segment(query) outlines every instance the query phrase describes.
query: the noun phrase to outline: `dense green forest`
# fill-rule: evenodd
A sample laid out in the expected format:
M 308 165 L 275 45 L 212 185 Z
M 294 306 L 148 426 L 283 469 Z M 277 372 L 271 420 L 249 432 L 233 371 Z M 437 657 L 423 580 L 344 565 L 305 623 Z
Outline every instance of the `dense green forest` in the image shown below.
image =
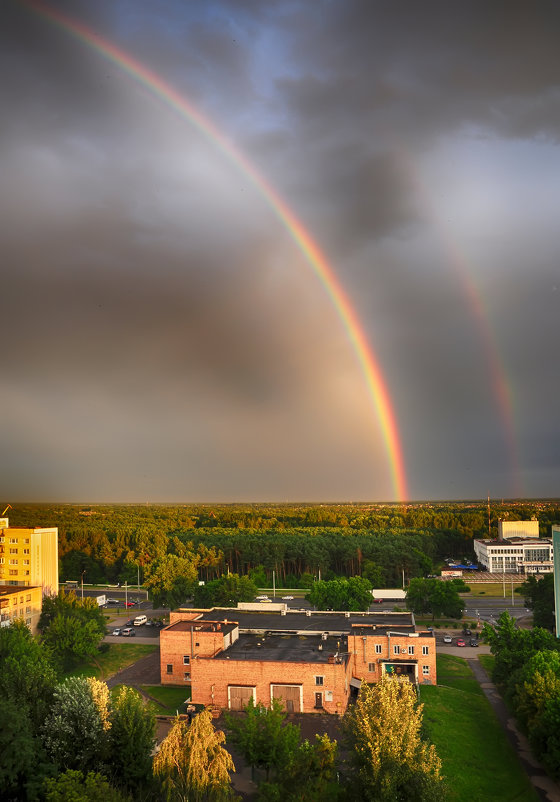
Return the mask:
M 84 570 L 86 583 L 127 581 L 134 584 L 150 573 L 150 568 L 167 556 L 196 552 L 199 577 L 208 581 L 228 572 L 252 575 L 259 586 L 271 585 L 273 569 L 278 587 L 306 587 L 314 577 L 365 576 L 376 586 L 395 586 L 414 577 L 424 576 L 437 568 L 445 558 L 473 558 L 472 539 L 497 535 L 497 519 L 521 520 L 535 517 L 539 519 L 541 536 L 549 536 L 551 523 L 560 522 L 560 501 L 539 501 L 491 503 L 489 520 L 487 503 L 479 502 L 396 504 L 329 504 L 143 505 L 16 505 L 8 511 L 12 526 L 58 526 L 59 536 L 60 580 L 77 579 Z

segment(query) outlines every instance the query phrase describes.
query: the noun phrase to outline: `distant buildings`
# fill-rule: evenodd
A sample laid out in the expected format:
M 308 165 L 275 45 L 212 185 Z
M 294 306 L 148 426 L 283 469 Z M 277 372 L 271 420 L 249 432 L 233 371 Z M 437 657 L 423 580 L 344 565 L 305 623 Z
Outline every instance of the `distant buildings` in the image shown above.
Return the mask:
M 432 631 L 416 631 L 413 614 L 405 612 L 351 613 L 302 612 L 289 610 L 260 612 L 222 608 L 209 610 L 179 610 L 171 613 L 170 625 L 162 630 L 160 636 L 161 684 L 184 684 L 191 688 L 192 702 L 233 710 L 242 709 L 250 698 L 268 706 L 274 698 L 279 699 L 288 712 L 314 712 L 343 713 L 352 693 L 357 693 L 362 681 L 374 684 L 385 674 L 397 675 L 408 681 L 421 684 L 436 684 L 436 644 Z
M 519 573 L 536 574 L 553 572 L 553 547 L 551 539 L 539 537 L 539 526 L 538 521 L 498 521 L 498 539 L 474 540 L 474 549 L 479 565 L 491 573 Z
M 58 593 L 58 528 L 36 528 L 10 527 L 8 518 L 0 518 L 0 626 L 7 626 L 14 618 L 23 618 L 34 633 L 40 615 L 43 595 Z

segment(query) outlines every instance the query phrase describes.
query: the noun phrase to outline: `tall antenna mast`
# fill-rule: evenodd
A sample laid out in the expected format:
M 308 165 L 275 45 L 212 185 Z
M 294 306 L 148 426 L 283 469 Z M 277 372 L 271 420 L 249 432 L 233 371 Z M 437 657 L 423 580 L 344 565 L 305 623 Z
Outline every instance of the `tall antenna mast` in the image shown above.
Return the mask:
M 488 495 L 488 534 L 489 540 L 491 537 L 491 517 L 490 506 L 490 502 L 489 493 Z

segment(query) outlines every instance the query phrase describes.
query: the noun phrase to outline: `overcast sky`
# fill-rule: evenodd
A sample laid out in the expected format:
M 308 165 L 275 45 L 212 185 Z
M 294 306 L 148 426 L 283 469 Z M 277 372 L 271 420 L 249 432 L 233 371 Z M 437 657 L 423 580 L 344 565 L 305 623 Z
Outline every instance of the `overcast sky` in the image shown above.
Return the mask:
M 190 121 L 90 45 L 20 1 L 6 0 L 0 4 L 0 75 L 1 407 L 2 449 L 0 493 L 8 501 L 276 501 L 396 500 L 390 456 L 357 354 L 326 289 L 247 174 Z M 402 448 L 409 499 L 560 496 L 560 47 L 560 3 L 552 2 L 376 2 L 372 0 L 228 0 L 56 0 L 48 5 L 138 61 L 198 110 L 253 164 L 321 248 L 355 311 L 388 390 Z

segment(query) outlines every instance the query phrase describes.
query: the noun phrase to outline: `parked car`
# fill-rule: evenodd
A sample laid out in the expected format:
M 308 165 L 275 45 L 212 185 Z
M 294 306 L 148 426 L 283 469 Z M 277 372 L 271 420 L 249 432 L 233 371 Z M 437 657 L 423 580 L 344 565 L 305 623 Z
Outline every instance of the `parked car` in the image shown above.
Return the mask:
M 163 628 L 165 625 L 163 621 L 159 620 L 155 620 L 153 623 L 153 626 L 157 628 Z
M 471 636 L 472 634 L 472 633 L 470 629 L 464 629 L 463 632 L 464 636 Z
M 117 628 L 113 630 L 111 634 L 114 636 L 118 636 L 121 635 L 121 629 L 119 628 Z
M 268 600 L 270 598 L 266 595 L 257 595 L 259 596 L 255 597 L 255 600 L 258 601 Z
M 466 645 L 466 643 L 464 639 L 462 638 L 457 638 L 456 642 L 456 646 L 461 647 L 465 647 Z
M 134 624 L 134 619 L 130 619 L 126 621 L 125 626 L 126 627 L 132 627 Z
M 381 598 L 374 598 L 372 603 L 379 604 L 383 603 L 383 599 Z
M 447 634 L 443 636 L 443 642 L 448 644 L 452 643 L 452 636 L 451 636 Z
M 154 621 L 151 619 L 147 619 L 145 623 L 145 626 L 149 627 L 154 626 Z
M 291 595 L 285 595 L 287 596 L 282 596 L 282 600 L 292 600 L 295 598 Z
M 479 643 L 477 639 L 475 638 L 471 638 L 469 644 L 472 647 L 478 647 L 479 645 Z
M 117 599 L 113 598 L 109 598 L 107 599 L 106 600 L 106 604 L 120 604 L 120 601 Z
M 272 599 L 266 598 L 262 598 L 264 599 L 260 599 L 260 603 L 272 603 L 271 600 Z
M 123 629 L 121 635 L 127 637 L 131 637 L 135 636 L 136 633 L 135 633 L 134 629 L 130 628 L 126 628 L 124 629 Z

